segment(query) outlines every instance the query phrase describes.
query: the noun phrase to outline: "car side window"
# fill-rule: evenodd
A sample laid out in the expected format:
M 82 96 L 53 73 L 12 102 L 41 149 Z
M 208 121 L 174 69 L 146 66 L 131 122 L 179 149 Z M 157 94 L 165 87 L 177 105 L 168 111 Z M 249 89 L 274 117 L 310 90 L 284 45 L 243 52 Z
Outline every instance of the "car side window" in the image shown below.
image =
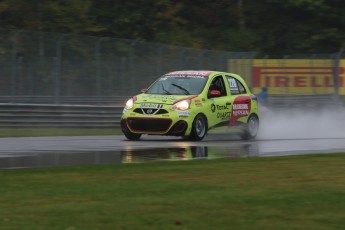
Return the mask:
M 227 94 L 223 78 L 222 76 L 218 76 L 214 78 L 211 83 L 209 90 L 209 92 L 212 90 L 216 90 L 220 91 L 221 95 L 219 96 L 226 96 Z
M 237 85 L 238 85 L 240 94 L 246 94 L 247 93 L 245 88 L 241 82 L 237 80 L 236 79 Z
M 242 83 L 236 79 L 232 77 L 228 76 L 227 77 L 227 78 L 231 94 L 234 95 L 242 94 L 246 94 L 246 90 Z

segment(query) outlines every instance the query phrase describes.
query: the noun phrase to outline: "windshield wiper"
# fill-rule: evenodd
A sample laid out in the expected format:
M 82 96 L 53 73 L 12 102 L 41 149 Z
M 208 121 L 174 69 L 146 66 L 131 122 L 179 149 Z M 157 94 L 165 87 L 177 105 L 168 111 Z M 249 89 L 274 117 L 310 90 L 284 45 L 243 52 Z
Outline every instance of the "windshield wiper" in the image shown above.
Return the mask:
M 189 95 L 190 93 L 188 90 L 181 86 L 173 83 L 170 85 L 172 85 L 180 89 L 185 92 L 186 95 Z
M 161 83 L 162 88 L 164 92 L 168 95 L 172 95 L 171 94 L 168 90 L 165 89 L 163 83 Z

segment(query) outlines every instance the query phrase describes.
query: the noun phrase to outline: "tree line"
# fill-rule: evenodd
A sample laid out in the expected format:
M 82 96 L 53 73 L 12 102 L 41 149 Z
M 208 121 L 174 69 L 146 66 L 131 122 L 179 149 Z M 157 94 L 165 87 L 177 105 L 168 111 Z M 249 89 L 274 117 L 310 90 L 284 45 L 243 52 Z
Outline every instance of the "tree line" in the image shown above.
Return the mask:
M 1 0 L 0 5 L 0 11 L 1 17 L 0 28 L 65 33 L 72 33 L 84 35 L 130 39 L 204 49 L 235 51 L 255 51 L 262 54 L 326 53 L 336 52 L 345 46 L 345 1 L 341 0 L 217 0 L 210 1 L 202 0 L 84 0 Z

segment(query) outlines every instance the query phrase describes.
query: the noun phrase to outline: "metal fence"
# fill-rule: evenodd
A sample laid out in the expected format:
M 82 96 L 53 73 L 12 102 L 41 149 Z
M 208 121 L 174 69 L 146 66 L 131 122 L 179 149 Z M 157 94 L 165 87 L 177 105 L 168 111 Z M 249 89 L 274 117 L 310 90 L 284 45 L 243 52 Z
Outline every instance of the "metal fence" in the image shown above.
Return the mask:
M 256 54 L 252 52 L 229 52 L 194 49 L 168 45 L 102 37 L 80 36 L 72 34 L 62 34 L 6 30 L 0 30 L 0 96 L 7 96 L 6 98 L 13 101 L 30 97 L 36 100 L 44 98 L 46 102 L 61 103 L 65 98 L 78 97 L 100 97 L 125 96 L 137 94 L 141 89 L 146 87 L 162 74 L 171 71 L 189 69 L 203 69 L 227 71 L 227 59 L 235 58 L 252 59 Z
M 0 30 L 0 102 L 21 102 L 54 103 L 58 104 L 67 102 L 74 103 L 81 103 L 85 101 L 102 102 L 114 100 L 118 97 L 129 96 L 136 94 L 143 88 L 145 88 L 157 78 L 164 73 L 177 70 L 206 69 L 241 73 L 248 83 L 252 86 L 252 68 L 254 59 L 258 58 L 255 52 L 231 52 L 195 49 L 169 45 L 103 37 L 82 36 L 73 34 L 64 34 L 10 30 Z M 334 82 L 338 82 L 338 69 L 342 52 L 333 54 L 305 56 L 301 55 L 278 57 L 279 58 L 310 58 L 310 66 L 314 65 L 313 60 L 321 58 L 329 60 L 334 69 Z M 339 94 L 339 85 L 335 84 L 334 89 L 330 94 Z M 263 59 L 276 58 L 264 55 Z

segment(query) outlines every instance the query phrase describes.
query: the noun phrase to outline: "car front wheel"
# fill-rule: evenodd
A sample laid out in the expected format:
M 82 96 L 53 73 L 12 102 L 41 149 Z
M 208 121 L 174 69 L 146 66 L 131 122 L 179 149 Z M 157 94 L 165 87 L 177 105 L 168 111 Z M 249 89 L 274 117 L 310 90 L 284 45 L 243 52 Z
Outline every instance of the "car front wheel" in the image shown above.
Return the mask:
M 141 136 L 141 134 L 132 133 L 127 126 L 126 121 L 127 120 L 121 120 L 121 122 L 120 123 L 123 134 L 125 135 L 127 139 L 132 140 L 139 140 Z
M 132 140 L 139 140 L 141 136 L 141 134 L 138 134 L 130 132 L 124 132 L 124 136 L 125 135 L 127 139 Z
M 189 137 L 189 139 L 194 141 L 198 141 L 202 140 L 205 136 L 207 132 L 207 124 L 206 119 L 203 115 L 199 114 L 195 117 L 195 118 L 193 122 L 192 127 L 191 133 Z

